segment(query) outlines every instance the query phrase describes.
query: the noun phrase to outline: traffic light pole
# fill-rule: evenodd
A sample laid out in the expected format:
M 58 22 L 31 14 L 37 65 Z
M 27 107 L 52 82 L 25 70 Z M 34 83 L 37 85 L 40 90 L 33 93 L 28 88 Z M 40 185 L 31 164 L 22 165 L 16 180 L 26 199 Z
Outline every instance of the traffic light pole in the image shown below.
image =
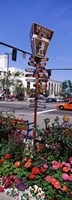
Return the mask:
M 8 101 L 8 78 L 9 66 L 9 53 L 5 53 L 6 56 L 7 54 L 7 72 L 6 85 L 6 101 Z

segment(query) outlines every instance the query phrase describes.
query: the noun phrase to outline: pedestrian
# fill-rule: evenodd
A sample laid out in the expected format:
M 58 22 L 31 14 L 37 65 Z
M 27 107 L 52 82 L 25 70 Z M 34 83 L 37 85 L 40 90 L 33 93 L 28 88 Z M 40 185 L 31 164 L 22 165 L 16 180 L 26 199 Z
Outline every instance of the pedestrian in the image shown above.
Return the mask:
M 72 124 L 68 122 L 70 121 L 69 115 L 64 115 L 63 117 L 63 121 L 61 125 L 62 127 L 69 128 L 71 127 L 72 129 Z

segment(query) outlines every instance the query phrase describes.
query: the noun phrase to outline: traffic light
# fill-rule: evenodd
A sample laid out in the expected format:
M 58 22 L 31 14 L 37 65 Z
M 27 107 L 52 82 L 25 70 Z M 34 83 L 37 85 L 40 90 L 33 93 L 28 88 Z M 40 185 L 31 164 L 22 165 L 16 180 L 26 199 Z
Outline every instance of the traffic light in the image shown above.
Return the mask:
M 12 60 L 15 61 L 16 61 L 17 55 L 17 50 L 13 48 L 12 53 Z
M 48 75 L 50 78 L 51 74 L 51 70 L 52 69 L 48 70 Z

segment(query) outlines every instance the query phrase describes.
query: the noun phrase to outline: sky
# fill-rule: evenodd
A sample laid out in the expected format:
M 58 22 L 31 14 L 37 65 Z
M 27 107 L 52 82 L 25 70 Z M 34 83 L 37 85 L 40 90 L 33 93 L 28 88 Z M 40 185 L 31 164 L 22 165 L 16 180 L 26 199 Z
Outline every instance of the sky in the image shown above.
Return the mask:
M 53 69 L 57 69 L 72 68 L 72 0 L 35 0 L 37 1 L 31 0 L 11 0 L 13 1 L 7 0 L 0 0 L 0 42 L 2 42 L 21 49 L 27 52 L 33 53 L 31 52 L 30 39 L 30 34 L 31 26 L 34 22 L 54 31 L 54 33 L 48 49 L 46 55 L 46 57 L 50 59 L 49 60 L 46 65 L 46 68 Z M 26 58 L 27 59 L 23 59 L 21 53 L 17 52 L 17 60 L 16 62 L 12 61 L 11 52 L 12 54 L 12 49 L 7 48 L 6 46 L 0 45 L 0 54 L 10 53 L 9 60 L 10 68 L 11 66 L 23 69 L 29 68 L 28 64 L 29 58 L 30 57 L 27 53 Z M 52 70 L 51 80 L 52 79 L 59 81 L 71 80 L 72 82 L 72 70 Z

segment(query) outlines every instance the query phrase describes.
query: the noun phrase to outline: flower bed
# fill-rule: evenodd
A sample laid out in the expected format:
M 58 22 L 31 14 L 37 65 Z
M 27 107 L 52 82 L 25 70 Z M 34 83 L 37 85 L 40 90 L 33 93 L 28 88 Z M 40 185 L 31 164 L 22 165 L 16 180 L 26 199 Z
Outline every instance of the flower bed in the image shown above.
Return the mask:
M 48 123 L 45 129 L 40 129 L 38 126 L 36 130 L 37 134 L 36 143 L 35 148 L 32 144 L 30 140 L 26 143 L 24 143 L 24 139 L 20 134 L 22 133 L 18 133 L 16 128 L 13 135 L 9 136 L 8 141 L 3 138 L 1 139 L 0 152 L 0 185 L 0 192 L 3 192 L 11 196 L 16 198 L 18 200 L 23 200 L 29 199 L 38 200 L 71 200 L 72 198 L 72 142 L 71 137 L 70 137 L 63 132 L 61 127 L 59 124 L 58 118 L 56 118 L 53 123 L 51 128 Z

